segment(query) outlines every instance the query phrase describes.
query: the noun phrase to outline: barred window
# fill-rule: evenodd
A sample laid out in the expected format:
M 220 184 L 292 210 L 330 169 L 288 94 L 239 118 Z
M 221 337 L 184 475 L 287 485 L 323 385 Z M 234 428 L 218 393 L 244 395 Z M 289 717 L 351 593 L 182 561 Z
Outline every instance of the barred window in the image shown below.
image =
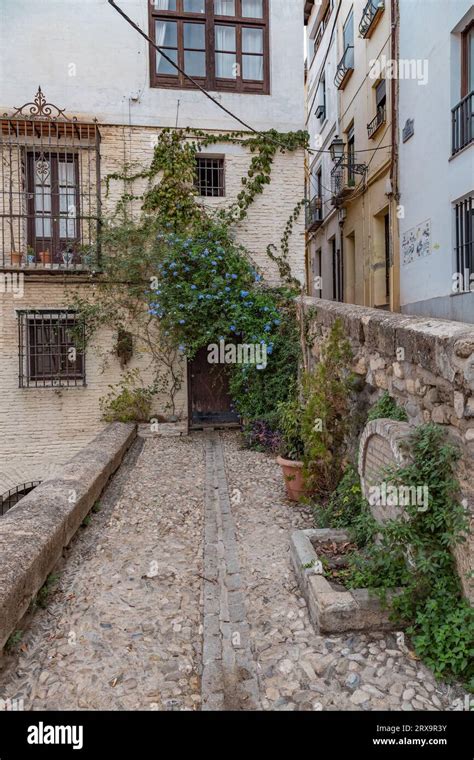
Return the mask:
M 224 159 L 220 158 L 198 157 L 197 160 L 196 186 L 200 195 L 207 197 L 223 197 L 225 194 Z
M 19 326 L 19 387 L 74 387 L 85 383 L 84 323 L 77 318 L 75 311 L 65 310 L 27 310 L 18 312 Z
M 463 275 L 468 273 L 468 278 L 474 271 L 474 196 L 470 196 L 455 204 L 454 210 L 455 214 L 455 253 L 457 272 Z

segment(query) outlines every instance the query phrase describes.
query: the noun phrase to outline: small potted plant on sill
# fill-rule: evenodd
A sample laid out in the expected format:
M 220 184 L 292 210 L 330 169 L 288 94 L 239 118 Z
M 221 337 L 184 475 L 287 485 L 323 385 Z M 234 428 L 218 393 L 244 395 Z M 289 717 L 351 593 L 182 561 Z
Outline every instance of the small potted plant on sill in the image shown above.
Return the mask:
M 39 255 L 41 263 L 45 266 L 50 266 L 52 262 L 52 255 L 50 249 L 43 251 L 39 251 Z
M 26 262 L 27 266 L 31 266 L 35 264 L 36 264 L 36 254 L 34 248 L 28 245 L 27 249 L 27 253 Z
M 92 244 L 88 245 L 81 245 L 79 249 L 79 260 L 81 265 L 86 269 L 93 269 L 95 266 L 97 258 L 96 254 L 96 250 L 95 245 Z
M 282 470 L 288 497 L 291 501 L 298 501 L 305 493 L 305 489 L 303 477 L 303 464 L 304 446 L 301 433 L 302 406 L 295 392 L 290 396 L 289 400 L 280 404 L 278 408 L 279 428 L 282 438 L 282 442 L 280 454 L 276 459 Z
M 23 255 L 21 252 L 13 251 L 11 251 L 10 258 L 12 267 L 13 266 L 20 266 L 22 265 Z
M 68 246 L 67 248 L 63 250 L 61 255 L 62 257 L 63 264 L 64 264 L 66 268 L 71 268 L 73 264 L 75 255 L 72 247 Z

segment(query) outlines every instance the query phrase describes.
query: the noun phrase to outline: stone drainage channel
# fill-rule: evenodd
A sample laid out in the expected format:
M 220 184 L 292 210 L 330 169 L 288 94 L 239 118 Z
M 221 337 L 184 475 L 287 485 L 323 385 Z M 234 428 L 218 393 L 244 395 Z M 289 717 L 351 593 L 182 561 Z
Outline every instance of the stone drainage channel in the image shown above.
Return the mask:
M 206 480 L 204 530 L 203 629 L 202 706 L 204 710 L 250 710 L 259 708 L 259 693 L 254 662 L 250 648 L 249 625 L 247 621 L 237 540 L 226 475 L 222 445 L 218 434 L 210 431 L 206 435 L 205 451 L 206 455 Z
M 79 530 L 67 550 L 45 608 L 35 608 L 18 645 L 0 661 L 0 700 L 22 699 L 25 710 L 268 710 L 272 711 L 357 710 L 464 710 L 467 696 L 458 685 L 442 683 L 414 656 L 398 632 L 362 631 L 331 635 L 318 635 L 312 624 L 291 563 L 290 538 L 295 531 L 314 528 L 311 510 L 286 500 L 281 472 L 273 457 L 242 448 L 239 433 L 210 431 L 183 436 L 152 436 L 143 431 L 100 498 L 100 510 L 91 515 L 90 523 Z

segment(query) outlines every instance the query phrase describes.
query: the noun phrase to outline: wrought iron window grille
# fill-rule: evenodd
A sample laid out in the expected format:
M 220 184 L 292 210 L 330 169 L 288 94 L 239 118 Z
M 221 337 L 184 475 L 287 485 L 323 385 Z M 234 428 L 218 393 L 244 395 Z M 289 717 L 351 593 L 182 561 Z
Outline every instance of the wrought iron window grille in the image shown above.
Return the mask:
M 45 387 L 62 388 L 82 386 L 86 385 L 85 362 L 85 325 L 75 312 L 67 309 L 18 310 L 19 352 L 19 388 L 41 388 Z
M 31 481 L 17 486 L 4 493 L 0 498 L 0 516 L 3 516 L 25 496 L 27 495 L 39 485 L 40 485 L 41 481 Z
M 196 178 L 196 187 L 200 196 L 207 197 L 225 197 L 225 167 L 223 158 L 201 157 L 197 157 Z
M 13 111 L 0 116 L 0 265 L 4 268 L 67 270 L 98 268 L 101 206 L 100 191 L 100 133 L 97 121 L 85 122 L 66 115 L 65 110 L 47 102 L 40 86 L 34 99 Z

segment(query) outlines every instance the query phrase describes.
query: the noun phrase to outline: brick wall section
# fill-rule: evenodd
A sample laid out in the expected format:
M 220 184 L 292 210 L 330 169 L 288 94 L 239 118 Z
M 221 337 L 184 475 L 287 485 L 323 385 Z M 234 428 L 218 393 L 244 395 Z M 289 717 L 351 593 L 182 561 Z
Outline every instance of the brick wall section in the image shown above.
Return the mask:
M 272 243 L 279 248 L 285 226 L 296 205 L 304 196 L 304 151 L 277 153 L 273 165 L 271 182 L 250 207 L 246 219 L 236 226 L 237 241 L 246 247 L 267 280 L 274 283 L 278 283 L 278 269 L 266 254 L 267 245 Z M 149 168 L 158 131 L 152 128 L 136 127 L 101 126 L 101 170 L 103 179 L 108 174 L 123 172 L 124 162 L 130 164 L 130 173 Z M 206 206 L 217 208 L 233 203 L 242 188 L 241 179 L 246 176 L 252 155 L 240 146 L 223 144 L 213 145 L 203 150 L 202 154 L 225 156 L 225 182 L 226 194 L 224 198 L 203 199 Z M 304 209 L 293 229 L 293 233 L 290 239 L 288 260 L 295 276 L 304 282 L 305 276 L 304 237 Z M 110 180 L 108 197 L 103 198 L 105 212 L 112 212 L 125 189 L 123 180 Z M 146 180 L 137 180 L 133 185 L 133 194 L 140 195 L 146 188 Z M 133 207 L 135 212 L 139 212 L 140 204 L 137 200 Z
M 118 383 L 122 374 L 119 361 L 112 351 L 116 337 L 111 330 L 102 330 L 95 336 L 86 352 L 86 386 L 63 388 L 19 388 L 18 374 L 19 360 L 17 309 L 66 306 L 71 303 L 73 291 L 85 287 L 70 277 L 65 278 L 66 286 L 55 275 L 45 276 L 25 276 L 24 297 L 16 299 L 9 293 L 0 294 L 0 417 L 1 425 L 0 495 L 11 488 L 25 482 L 54 476 L 58 467 L 83 448 L 105 425 L 100 418 L 99 399 L 108 393 L 109 385 Z M 126 369 L 141 367 L 145 383 L 152 380 L 148 357 L 140 346 L 136 346 L 131 360 Z M 178 414 L 186 414 L 186 389 L 185 382 L 177 398 Z M 165 399 L 157 397 L 153 413 L 164 412 Z
M 353 370 L 359 376 L 361 388 L 360 398 L 369 398 L 371 403 L 386 390 L 407 412 L 410 426 L 415 426 L 432 421 L 443 426 L 454 443 L 458 445 L 461 455 L 458 476 L 471 524 L 471 534 L 468 542 L 456 551 L 460 574 L 466 593 L 474 600 L 474 586 L 468 579 L 474 569 L 474 479 L 472 474 L 474 459 L 474 329 L 472 325 L 444 320 L 410 317 L 360 306 L 336 303 L 314 298 L 304 298 L 300 303 L 301 310 L 309 316 L 315 340 L 308 362 L 317 362 L 321 345 L 336 317 L 342 320 L 345 333 L 352 344 L 354 355 Z
M 31 480 L 42 479 L 54 474 L 56 468 L 87 444 L 103 426 L 100 417 L 99 400 L 121 376 L 118 359 L 110 357 L 104 366 L 104 358 L 109 355 L 114 339 L 110 332 L 102 332 L 97 338 L 102 358 L 91 347 L 86 356 L 87 386 L 60 390 L 51 389 L 18 389 L 18 330 L 15 309 L 65 306 L 70 300 L 68 292 L 79 284 L 70 276 L 40 275 L 25 273 L 23 298 L 15 298 L 8 292 L 0 292 L 0 495 L 12 487 Z M 238 225 L 237 240 L 248 248 L 254 261 L 269 282 L 277 283 L 279 271 L 266 254 L 266 246 L 271 242 L 278 246 L 288 219 L 304 191 L 304 152 L 276 155 L 271 183 L 251 207 L 247 219 Z M 123 181 L 111 180 L 108 195 L 105 181 L 106 175 L 123 172 L 125 163 L 133 173 L 149 167 L 158 130 L 150 128 L 101 125 L 101 167 L 103 208 L 105 215 L 112 213 L 125 189 Z M 246 175 L 251 155 L 239 146 L 222 145 L 209 148 L 208 153 L 225 155 L 226 177 L 226 198 L 205 200 L 208 205 L 217 206 L 233 202 L 241 188 L 241 178 Z M 302 213 L 291 238 L 289 258 L 294 274 L 304 281 L 304 213 Z M 177 399 L 179 415 L 187 416 L 187 392 L 185 382 Z M 147 365 L 147 357 L 135 355 L 127 369 Z M 135 181 L 133 191 L 137 196 L 146 189 L 146 181 Z M 166 399 L 157 399 L 154 413 L 164 410 Z M 141 204 L 135 200 L 132 211 L 139 213 Z

